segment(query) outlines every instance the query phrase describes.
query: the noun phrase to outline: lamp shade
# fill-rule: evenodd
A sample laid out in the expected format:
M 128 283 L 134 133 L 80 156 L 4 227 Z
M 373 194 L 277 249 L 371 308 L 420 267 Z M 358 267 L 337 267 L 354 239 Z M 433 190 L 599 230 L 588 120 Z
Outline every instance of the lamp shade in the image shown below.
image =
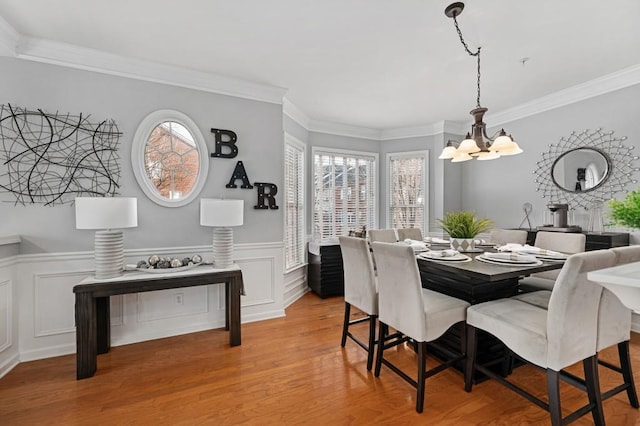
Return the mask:
M 221 227 L 241 226 L 243 223 L 244 200 L 226 199 L 200 199 L 200 223 L 202 226 Z
M 135 227 L 137 226 L 137 199 L 133 197 L 77 197 L 75 200 L 76 229 L 117 229 Z

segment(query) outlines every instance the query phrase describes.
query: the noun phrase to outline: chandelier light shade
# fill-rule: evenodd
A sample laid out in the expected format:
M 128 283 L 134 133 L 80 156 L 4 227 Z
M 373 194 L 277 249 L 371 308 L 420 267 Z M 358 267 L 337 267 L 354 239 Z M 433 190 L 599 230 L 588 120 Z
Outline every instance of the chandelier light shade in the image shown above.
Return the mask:
M 213 267 L 219 269 L 226 269 L 233 266 L 233 231 L 232 227 L 243 225 L 244 200 L 224 199 L 201 199 L 200 208 L 200 225 L 213 227 L 213 240 L 212 244 L 213 254 Z
M 462 35 L 457 22 L 457 18 L 464 8 L 464 3 L 458 2 L 449 5 L 445 10 L 445 15 L 453 19 L 455 27 L 465 51 L 470 55 L 477 58 L 477 106 L 469 112 L 474 118 L 471 132 L 467 134 L 465 139 L 461 142 L 449 140 L 438 158 L 443 159 L 449 159 L 453 162 L 463 162 L 475 158 L 479 160 L 490 160 L 505 156 L 514 155 L 524 152 L 515 141 L 503 129 L 491 137 L 487 136 L 486 127 L 482 117 L 489 110 L 481 106 L 480 99 L 480 46 L 474 53 L 470 50 Z
M 94 250 L 95 275 L 96 279 L 107 279 L 121 276 L 124 269 L 123 232 L 119 229 L 137 227 L 137 199 L 124 197 L 76 197 L 75 202 L 76 229 L 95 229 Z

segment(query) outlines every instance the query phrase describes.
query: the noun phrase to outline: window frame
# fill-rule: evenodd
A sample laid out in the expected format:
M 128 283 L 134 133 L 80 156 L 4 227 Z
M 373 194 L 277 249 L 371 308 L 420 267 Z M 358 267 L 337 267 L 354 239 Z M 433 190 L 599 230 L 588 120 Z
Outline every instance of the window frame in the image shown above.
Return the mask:
M 283 219 L 284 223 L 284 240 L 285 244 L 284 253 L 284 268 L 286 274 L 307 264 L 306 254 L 306 218 L 307 210 L 305 207 L 306 203 L 306 183 L 307 153 L 306 145 L 296 138 L 286 133 L 285 132 L 284 143 L 284 195 L 283 197 L 284 211 Z M 289 145 L 303 155 L 300 164 L 300 170 L 298 170 L 298 178 L 303 182 L 298 182 L 297 187 L 301 190 L 302 194 L 298 194 L 297 197 L 301 203 L 299 210 L 299 220 L 297 224 L 299 229 L 296 230 L 297 236 L 300 240 L 302 244 L 299 244 L 296 263 L 292 265 L 287 265 L 288 260 L 287 251 L 287 234 L 289 230 L 287 226 L 288 196 L 287 179 L 287 145 Z
M 339 235 L 334 235 L 324 238 L 316 230 L 316 207 L 317 203 L 315 181 L 316 183 L 316 156 L 322 154 L 367 160 L 372 161 L 374 171 L 374 175 L 370 180 L 374 186 L 372 190 L 369 187 L 369 192 L 373 194 L 374 199 L 372 203 L 372 212 L 373 218 L 370 219 L 368 229 L 375 229 L 378 227 L 379 215 L 379 183 L 380 177 L 379 154 L 376 152 L 349 150 L 335 148 L 314 146 L 312 150 L 311 160 L 312 168 L 311 176 L 312 182 L 311 186 L 312 194 L 311 212 L 312 216 L 311 220 L 312 226 L 312 238 L 321 243 L 330 242 L 328 243 L 337 242 Z
M 428 150 L 419 150 L 415 151 L 391 152 L 386 154 L 386 190 L 385 194 L 386 210 L 386 226 L 389 228 L 394 227 L 392 224 L 392 201 L 391 197 L 392 183 L 392 173 L 391 162 L 395 159 L 408 159 L 422 157 L 424 174 L 423 178 L 424 192 L 424 222 L 421 227 L 423 235 L 427 235 L 429 231 L 429 152 Z
M 209 153 L 204 136 L 195 122 L 182 112 L 166 109 L 155 111 L 146 116 L 137 128 L 132 141 L 131 161 L 135 179 L 146 196 L 155 203 L 165 207 L 180 207 L 190 203 L 198 197 L 206 182 L 209 165 Z M 190 192 L 180 199 L 171 199 L 160 196 L 157 189 L 147 176 L 145 161 L 145 150 L 148 139 L 152 131 L 163 122 L 175 122 L 185 127 L 192 134 L 199 156 L 199 167 L 197 179 Z

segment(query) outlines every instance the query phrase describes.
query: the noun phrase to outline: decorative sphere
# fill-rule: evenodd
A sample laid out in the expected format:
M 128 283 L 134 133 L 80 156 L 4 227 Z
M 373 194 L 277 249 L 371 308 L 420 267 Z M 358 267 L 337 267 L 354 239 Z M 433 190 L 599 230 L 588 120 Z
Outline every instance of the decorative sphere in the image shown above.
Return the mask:
M 139 269 L 145 269 L 149 268 L 149 266 L 147 262 L 143 260 L 142 260 L 138 262 L 136 267 Z
M 175 258 L 171 260 L 170 265 L 173 268 L 177 268 L 183 266 L 182 261 L 176 258 Z
M 202 261 L 202 257 L 200 255 L 196 254 L 191 259 L 191 261 L 195 264 L 201 263 Z
M 156 264 L 156 267 L 159 269 L 167 269 L 171 267 L 170 261 L 162 260 Z
M 149 265 L 154 266 L 158 263 L 160 259 L 159 256 L 155 255 L 153 255 L 149 257 L 148 261 Z
M 188 266 L 191 261 L 192 260 L 188 257 L 186 257 L 182 259 L 182 266 Z

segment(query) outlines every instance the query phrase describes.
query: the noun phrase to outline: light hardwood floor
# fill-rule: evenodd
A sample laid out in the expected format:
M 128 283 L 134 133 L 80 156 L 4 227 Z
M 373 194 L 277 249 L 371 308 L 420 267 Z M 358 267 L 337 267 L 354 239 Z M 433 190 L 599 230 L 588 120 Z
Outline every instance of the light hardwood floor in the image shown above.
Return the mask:
M 415 413 L 415 389 L 384 367 L 380 379 L 366 371 L 366 353 L 350 341 L 341 349 L 340 338 L 343 310 L 343 298 L 321 299 L 309 293 L 289 307 L 286 318 L 243 324 L 243 346 L 230 348 L 225 330 L 213 330 L 112 348 L 110 353 L 98 356 L 98 372 L 94 378 L 75 381 L 75 356 L 71 355 L 20 364 L 0 381 L 0 425 L 122 425 L 126 424 L 175 425 L 209 424 L 294 425 L 436 424 L 441 425 L 526 425 L 549 424 L 547 413 L 493 381 L 486 381 L 474 386 L 472 393 L 464 393 L 462 374 L 450 369 L 427 380 L 425 408 L 422 414 Z M 607 425 L 640 425 L 640 412 L 630 407 L 624 393 L 604 402 Z M 546 393 L 544 374 L 526 366 L 515 369 L 512 379 L 541 395 Z M 582 392 L 562 383 L 561 389 L 565 411 L 581 405 L 587 400 Z M 414 374 L 416 361 L 410 348 L 400 348 L 394 356 Z M 636 382 L 640 382 L 640 338 L 634 335 L 631 346 Z M 617 382 L 619 376 L 601 368 L 601 381 L 606 388 Z M 606 350 L 600 357 L 617 363 L 615 350 Z M 590 417 L 583 417 L 574 425 L 592 424 Z M 582 373 L 574 365 L 571 372 Z

